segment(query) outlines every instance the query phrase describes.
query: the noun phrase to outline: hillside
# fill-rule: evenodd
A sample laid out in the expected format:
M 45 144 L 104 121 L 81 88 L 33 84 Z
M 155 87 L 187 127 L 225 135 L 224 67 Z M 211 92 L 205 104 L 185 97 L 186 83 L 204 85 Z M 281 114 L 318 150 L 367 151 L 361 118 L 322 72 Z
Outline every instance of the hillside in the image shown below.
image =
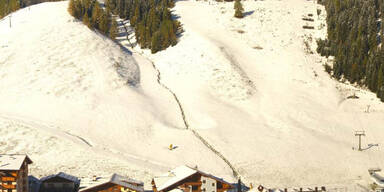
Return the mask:
M 308 54 L 304 42 L 308 42 L 313 53 L 316 49 L 315 38 L 324 38 L 326 33 L 324 8 L 309 1 L 295 0 L 289 1 L 243 1 L 246 17 L 240 20 L 233 17 L 233 3 L 183 1 L 177 2 L 174 12 L 179 17 L 185 32 L 176 46 L 154 55 L 150 56 L 161 71 L 165 83 L 176 93 L 183 104 L 190 127 L 195 129 L 229 159 L 247 182 L 260 183 L 270 186 L 325 185 L 334 185 L 369 181 L 367 171 L 371 167 L 379 167 L 383 165 L 382 147 L 368 149 L 362 153 L 357 151 L 358 138 L 354 136 L 355 130 L 365 130 L 368 136 L 362 139 L 365 147 L 369 143 L 380 143 L 384 135 L 382 131 L 384 105 L 376 98 L 374 93 L 345 84 L 339 83 L 328 76 L 323 65 L 328 61 L 316 54 Z M 313 14 L 315 20 L 312 24 L 301 19 L 309 14 Z M 303 25 L 313 25 L 316 30 L 304 30 Z M 356 94 L 360 99 L 346 99 Z M 317 17 L 317 9 L 322 9 L 322 14 Z M 365 112 L 369 104 L 371 113 Z
M 202 169 L 229 180 L 234 180 L 231 169 L 222 159 L 199 140 L 193 132 L 198 134 L 230 163 L 247 184 L 262 185 L 273 187 L 349 185 L 356 182 L 368 184 L 367 168 L 384 166 L 383 148 L 379 146 L 360 152 L 355 149 L 358 141 L 354 134 L 355 130 L 365 130 L 367 135 L 363 140 L 364 148 L 370 143 L 380 143 L 384 138 L 381 126 L 384 122 L 384 105 L 371 92 L 338 82 L 330 78 L 322 66 L 327 60 L 316 54 L 308 54 L 305 50 L 304 41 L 308 41 L 310 48 L 315 51 L 316 46 L 314 38 L 324 38 L 327 29 L 319 27 L 326 22 L 324 7 L 305 0 L 292 0 L 288 1 L 271 0 L 267 1 L 243 1 L 246 17 L 240 20 L 233 18 L 233 4 L 210 1 L 178 1 L 173 11 L 177 15 L 185 30 L 178 44 L 153 55 L 137 46 L 132 50 L 122 47 L 88 28 L 67 14 L 67 2 L 45 3 L 19 10 L 13 14 L 11 29 L 7 18 L 0 21 L 0 134 L 6 136 L 0 138 L 0 153 L 28 153 L 35 162 L 31 174 L 42 175 L 58 171 L 64 171 L 84 177 L 95 174 L 105 176 L 115 172 L 144 180 L 148 188 L 151 177 L 180 164 L 197 165 Z M 302 26 L 308 24 L 300 18 L 310 13 L 315 15 L 315 30 L 305 30 Z M 174 151 L 167 150 L 170 143 L 178 147 Z M 184 111 L 187 128 L 183 121 L 180 108 Z M 360 99 L 346 99 L 354 93 Z M 324 10 L 320 16 L 316 15 L 317 8 Z M 371 110 L 365 112 L 369 104 Z
M 12 28 L 9 28 L 7 17 L 0 24 L 0 67 L 0 105 L 1 133 L 6 136 L 1 137 L 0 153 L 28 153 L 35 162 L 30 173 L 40 176 L 59 171 L 64 171 L 83 177 L 92 175 L 107 176 L 114 172 L 118 172 L 149 181 L 154 173 L 160 173 L 180 164 L 189 163 L 190 165 L 203 164 L 202 160 L 195 154 L 203 154 L 218 170 L 226 166 L 188 132 L 183 131 L 183 124 L 179 116 L 177 107 L 171 95 L 157 83 L 157 73 L 149 61 L 122 48 L 110 40 L 90 30 L 80 22 L 67 14 L 67 1 L 57 3 L 45 3 L 19 10 L 12 15 Z M 169 152 L 168 145 L 176 143 L 180 150 Z M 122 72 L 122 78 L 116 71 Z

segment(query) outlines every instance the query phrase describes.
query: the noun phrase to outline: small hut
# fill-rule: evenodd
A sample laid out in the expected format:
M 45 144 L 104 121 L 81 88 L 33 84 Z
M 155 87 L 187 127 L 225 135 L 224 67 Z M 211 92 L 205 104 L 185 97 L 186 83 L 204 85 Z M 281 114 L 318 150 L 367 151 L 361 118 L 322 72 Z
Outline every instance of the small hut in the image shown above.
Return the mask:
M 31 175 L 29 176 L 28 177 L 28 182 L 29 188 L 29 192 L 39 192 L 41 183 L 39 179 Z
M 57 173 L 59 174 L 50 175 L 46 177 L 41 178 L 40 181 L 41 181 L 40 192 L 78 192 L 80 184 L 80 179 L 74 176 L 61 172 Z

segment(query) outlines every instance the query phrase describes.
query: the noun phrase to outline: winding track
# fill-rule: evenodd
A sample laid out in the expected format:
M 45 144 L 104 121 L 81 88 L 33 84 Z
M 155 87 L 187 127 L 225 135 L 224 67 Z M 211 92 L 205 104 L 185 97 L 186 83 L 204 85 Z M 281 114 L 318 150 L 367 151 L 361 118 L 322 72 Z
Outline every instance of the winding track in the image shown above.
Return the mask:
M 159 69 L 158 69 L 153 61 L 149 60 L 151 63 L 153 67 L 157 72 L 157 81 L 159 85 L 160 85 L 170 93 L 173 97 L 178 105 L 184 123 L 185 129 L 191 131 L 195 137 L 201 141 L 204 145 L 214 153 L 227 164 L 232 171 L 233 176 L 236 178 L 240 178 L 240 175 L 236 168 L 233 165 L 222 153 L 215 149 L 215 147 L 210 144 L 207 140 L 198 133 L 195 129 L 191 128 L 189 124 L 182 104 L 180 100 L 176 94 L 166 85 L 161 81 L 161 73 Z M 131 42 L 129 41 L 128 34 L 128 30 L 126 26 L 125 26 L 122 21 L 121 24 L 125 27 L 123 27 L 127 35 L 127 37 L 126 37 L 128 41 L 131 45 L 132 46 Z M 135 52 L 138 54 L 144 57 L 142 54 Z M 135 50 L 130 50 L 133 51 Z

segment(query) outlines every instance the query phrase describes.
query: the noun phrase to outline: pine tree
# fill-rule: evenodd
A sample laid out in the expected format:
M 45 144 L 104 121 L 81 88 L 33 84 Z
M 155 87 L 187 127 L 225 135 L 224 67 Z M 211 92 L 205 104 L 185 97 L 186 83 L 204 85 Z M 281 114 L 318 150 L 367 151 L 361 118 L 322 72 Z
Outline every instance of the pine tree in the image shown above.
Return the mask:
M 384 93 L 384 76 L 383 71 L 384 67 L 382 67 L 384 66 L 380 67 L 378 74 L 377 81 L 377 90 L 379 95 L 378 96 L 382 94 L 384 94 L 383 91 Z
M 92 24 L 93 24 L 92 26 L 97 29 L 100 30 L 100 26 L 99 25 L 102 14 L 102 10 L 103 11 L 100 7 L 98 2 L 96 2 L 93 7 L 92 10 Z
M 136 6 L 135 9 L 133 16 L 130 22 L 132 26 L 134 26 L 141 20 L 139 20 L 141 12 L 140 14 L 140 5 L 138 3 L 134 6 Z
M 161 23 L 160 31 L 161 35 L 162 39 L 161 37 L 162 40 L 160 48 L 162 49 L 168 47 L 170 44 L 170 22 L 166 20 Z
M 106 12 L 103 12 L 98 24 L 100 32 L 104 34 L 105 36 L 108 32 L 108 17 Z
M 136 0 L 105 0 L 106 9 L 100 8 L 97 0 L 70 0 L 68 11 L 77 18 L 82 20 L 85 25 L 92 29 L 93 28 L 97 29 L 102 33 L 114 39 L 116 38 L 118 31 L 117 22 L 111 20 L 112 13 L 121 17 L 129 19 L 132 26 L 135 32 L 137 43 L 143 48 L 150 48 L 153 53 L 166 48 L 177 43 L 177 34 L 181 28 L 181 24 L 172 18 L 170 9 L 168 8 L 174 6 L 174 0 L 150 0 L 146 1 Z
M 76 15 L 75 12 L 76 14 L 75 0 L 71 0 L 69 1 L 68 12 L 71 14 L 69 15 L 75 16 Z
M 4 0 L 0 0 L 0 19 L 4 17 L 5 15 L 5 4 Z
M 118 33 L 118 28 L 116 27 L 118 27 L 117 23 L 115 19 L 112 19 L 112 22 L 111 27 L 109 33 L 111 34 L 109 34 L 111 39 L 114 40 L 115 40 L 116 37 Z
M 142 48 L 146 48 L 146 28 L 144 24 L 144 22 L 140 22 L 137 26 L 136 35 L 137 41 L 140 45 Z
M 19 1 L 17 0 L 10 0 L 10 6 L 9 4 L 10 8 L 10 11 L 13 12 L 19 9 L 20 7 Z
M 83 23 L 90 28 L 91 28 L 91 25 L 89 17 L 87 11 L 85 11 L 85 15 L 83 17 Z
M 83 6 L 85 10 L 85 12 L 88 12 L 90 10 L 91 6 L 91 0 L 83 0 Z
M 235 12 L 234 17 L 239 18 L 243 18 L 243 12 L 244 10 L 242 5 L 240 1 L 241 0 L 235 0 L 234 6 Z
M 84 14 L 83 10 L 83 6 L 81 2 L 81 0 L 76 0 L 75 3 L 75 18 L 80 19 L 81 19 L 81 18 Z
M 160 32 L 155 32 L 153 36 L 152 35 L 151 46 L 151 53 L 155 53 L 159 51 L 160 49 L 161 51 L 161 36 Z

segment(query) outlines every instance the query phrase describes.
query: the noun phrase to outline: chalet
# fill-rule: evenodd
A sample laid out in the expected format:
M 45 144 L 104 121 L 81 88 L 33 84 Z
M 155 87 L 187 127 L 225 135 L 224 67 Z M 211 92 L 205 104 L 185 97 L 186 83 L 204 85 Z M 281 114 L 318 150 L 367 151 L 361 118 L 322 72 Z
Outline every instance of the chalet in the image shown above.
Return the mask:
M 175 191 L 184 192 L 225 192 L 230 190 L 234 188 L 234 186 L 220 178 L 214 176 L 203 172 L 202 171 L 185 166 L 180 166 L 163 175 L 164 176 L 156 177 L 152 180 L 152 187 L 154 192 L 165 192 L 172 191 L 177 192 Z
M 31 159 L 26 155 L 6 155 L 2 154 L 1 156 L 0 154 L 0 177 L 1 179 L 0 192 L 28 192 L 28 165 L 32 163 Z
M 31 175 L 29 177 L 28 175 L 29 191 L 30 192 L 39 192 L 40 187 L 41 183 L 39 179 Z
M 134 180 L 117 174 L 113 174 L 110 180 L 106 182 L 81 190 L 81 192 L 144 192 L 144 183 L 140 181 Z
M 41 183 L 39 192 L 78 192 L 80 184 L 80 180 L 76 177 L 62 172 L 57 173 L 59 174 L 50 175 L 46 177 L 41 178 L 40 181 Z

